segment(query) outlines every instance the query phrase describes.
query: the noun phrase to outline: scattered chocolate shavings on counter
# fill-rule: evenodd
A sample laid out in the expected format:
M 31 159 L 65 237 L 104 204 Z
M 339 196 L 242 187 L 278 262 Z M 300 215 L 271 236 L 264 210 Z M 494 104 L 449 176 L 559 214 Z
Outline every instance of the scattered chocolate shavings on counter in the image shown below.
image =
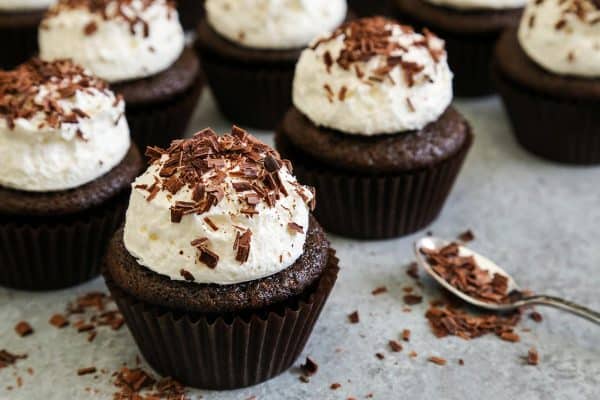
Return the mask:
M 386 286 L 381 286 L 372 290 L 371 294 L 375 296 L 382 294 L 387 292 L 388 290 Z
M 356 324 L 360 322 L 360 319 L 358 311 L 355 311 L 348 315 L 349 322 L 353 324 Z
M 89 367 L 87 367 L 81 368 L 77 370 L 77 375 L 80 376 L 96 373 L 97 372 L 97 368 L 93 366 Z
M 438 250 L 434 250 L 423 248 L 419 251 L 426 256 L 434 272 L 460 291 L 472 297 L 482 301 L 499 304 L 502 303 L 509 303 L 511 300 L 508 290 L 508 277 L 495 273 L 491 277 L 489 272 L 479 267 L 476 262 L 474 256 L 463 256 L 459 255 L 460 246 L 456 243 L 452 243 Z
M 458 363 L 460 366 L 464 366 L 464 364 L 465 364 L 463 359 L 459 359 L 458 362 Z
M 447 360 L 443 358 L 434 356 L 432 356 L 428 358 L 428 361 L 437 365 L 444 366 L 447 364 Z
M 473 232 L 471 230 L 467 230 L 459 235 L 458 238 L 460 241 L 465 242 L 470 242 L 474 240 L 475 240 L 475 236 Z
M 408 305 L 414 305 L 422 303 L 423 297 L 419 295 L 415 295 L 409 294 L 410 295 L 405 295 L 403 298 L 404 303 Z
M 529 349 L 526 359 L 527 364 L 530 365 L 535 366 L 539 364 L 539 355 L 538 351 L 534 348 L 533 347 Z
M 331 390 L 335 390 L 339 389 L 342 385 L 339 383 L 333 383 L 330 386 L 330 388 Z
M 385 359 L 385 355 L 382 353 L 376 353 L 375 355 L 377 359 L 381 360 Z
M 402 344 L 395 340 L 390 340 L 388 343 L 390 348 L 392 352 L 400 352 L 404 349 L 403 348 Z
M 302 370 L 307 376 L 311 376 L 317 373 L 318 369 L 318 365 L 314 360 L 309 357 L 307 357 L 305 363 L 300 366 Z
M 156 400 L 160 399 L 175 400 L 183 400 L 187 399 L 185 387 L 178 382 L 168 377 L 158 380 L 149 373 L 140 368 L 130 369 L 124 366 L 120 371 L 114 374 L 115 378 L 114 385 L 120 390 L 113 395 L 113 400 Z
M 0 350 L 0 369 L 2 369 L 11 365 L 15 364 L 18 360 L 25 359 L 27 358 L 27 354 L 14 354 L 4 349 Z
M 495 334 L 504 340 L 511 341 L 518 341 L 518 335 L 514 334 L 514 329 L 521 319 L 520 312 L 504 315 L 491 313 L 471 314 L 463 310 L 448 305 L 444 308 L 433 306 L 427 311 L 425 315 L 435 336 L 439 338 L 450 336 L 457 336 L 466 340 L 473 339 L 488 334 Z
M 418 264 L 415 262 L 413 262 L 409 264 L 406 270 L 407 275 L 416 280 L 420 279 L 419 278 L 418 268 Z
M 17 323 L 14 329 L 15 329 L 16 333 L 21 337 L 29 336 L 29 335 L 33 334 L 34 330 L 33 329 L 29 323 L 25 321 L 20 321 L 22 322 Z

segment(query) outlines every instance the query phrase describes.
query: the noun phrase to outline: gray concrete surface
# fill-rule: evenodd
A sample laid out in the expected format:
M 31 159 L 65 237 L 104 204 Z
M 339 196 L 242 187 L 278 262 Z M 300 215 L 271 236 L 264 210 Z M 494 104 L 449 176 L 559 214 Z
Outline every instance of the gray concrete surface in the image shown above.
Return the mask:
M 540 309 L 545 318 L 541 325 L 527 320 L 522 326 L 532 331 L 524 332 L 520 343 L 511 344 L 490 336 L 469 342 L 454 338 L 438 340 L 430 332 L 424 317 L 426 304 L 414 306 L 411 313 L 402 312 L 402 287 L 413 283 L 404 272 L 404 266 L 412 260 L 411 243 L 424 232 L 403 239 L 375 242 L 361 242 L 332 237 L 343 267 L 338 283 L 305 351 L 319 363 L 320 371 L 307 383 L 300 383 L 296 369 L 260 386 L 235 391 L 219 393 L 192 391 L 192 398 L 223 400 L 266 399 L 363 399 L 371 392 L 374 399 L 600 399 L 600 328 L 585 321 L 553 310 Z M 538 159 L 526 153 L 518 146 L 510 133 L 505 114 L 498 100 L 491 98 L 479 101 L 458 102 L 457 106 L 471 121 L 477 136 L 473 150 L 440 218 L 429 228 L 439 236 L 453 237 L 469 227 L 478 236 L 472 246 L 494 259 L 516 277 L 522 286 L 570 298 L 600 310 L 600 168 L 576 168 L 557 165 Z M 114 372 L 124 361 L 133 365 L 138 352 L 128 331 L 101 330 L 92 345 L 71 329 L 59 331 L 47 323 L 50 314 L 64 310 L 65 304 L 79 293 L 104 288 L 102 281 L 98 279 L 88 284 L 60 292 L 36 294 L 0 289 L 0 348 L 29 353 L 29 358 L 12 367 L 0 370 L 0 399 L 111 399 L 113 391 L 110 373 L 77 377 L 76 369 L 92 365 Z M 212 127 L 224 131 L 229 124 L 220 117 L 210 96 L 205 96 L 195 116 L 192 128 Z M 386 344 L 389 339 L 398 339 L 403 328 L 412 329 L 412 338 L 402 353 L 389 353 Z M 13 332 L 14 323 L 27 319 L 36 329 L 35 335 L 22 339 Z M 521 358 L 531 346 L 536 346 L 542 357 L 538 367 L 525 366 Z M 448 358 L 449 365 L 441 367 L 425 361 L 431 354 Z M 439 293 L 431 281 L 425 280 L 424 293 L 427 301 Z M 345 316 L 355 310 L 361 313 L 361 324 L 350 325 Z M 385 284 L 390 292 L 377 296 L 371 296 L 371 289 Z M 15 384 L 16 376 L 22 376 L 23 386 L 8 392 L 7 386 Z M 329 388 L 336 381 L 343 386 L 334 391 Z M 375 358 L 376 351 L 385 353 L 385 360 Z M 414 360 L 407 355 L 412 349 L 419 354 Z M 456 365 L 459 358 L 465 359 L 465 366 Z M 263 139 L 271 141 L 269 134 L 260 134 Z M 26 373 L 29 367 L 34 369 L 33 375 Z

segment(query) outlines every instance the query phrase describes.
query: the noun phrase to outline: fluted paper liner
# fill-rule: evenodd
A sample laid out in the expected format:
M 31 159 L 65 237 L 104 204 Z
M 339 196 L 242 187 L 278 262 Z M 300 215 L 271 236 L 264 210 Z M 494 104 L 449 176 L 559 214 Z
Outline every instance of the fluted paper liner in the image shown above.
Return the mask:
M 57 221 L 36 223 L 34 217 L 29 221 L 19 222 L 11 221 L 10 217 L 3 217 L 6 221 L 0 222 L 0 285 L 23 290 L 51 290 L 69 287 L 89 280 L 99 275 L 102 257 L 111 237 L 122 222 L 126 208 L 128 195 L 122 195 L 91 211 L 84 212 L 80 215 L 69 216 Z
M 373 175 L 363 175 L 347 171 L 337 170 L 299 154 L 279 132 L 276 137 L 277 148 L 284 158 L 289 158 L 294 166 L 294 173 L 300 183 L 315 187 L 317 202 L 314 213 L 320 224 L 328 231 L 343 236 L 360 239 L 384 239 L 398 237 L 412 233 L 429 225 L 440 213 L 471 146 L 473 137 L 470 133 L 463 147 L 451 157 L 428 168 L 391 174 Z
M 220 110 L 229 120 L 241 125 L 259 129 L 273 129 L 280 121 L 291 105 L 292 85 L 295 64 L 282 62 L 281 65 L 268 64 L 264 67 L 241 63 L 237 65 L 218 58 L 208 52 L 200 51 L 204 70 Z
M 514 133 L 519 143 L 530 152 L 546 159 L 564 163 L 586 165 L 600 163 L 600 99 L 593 100 L 587 99 L 576 100 L 572 98 L 561 98 L 537 92 L 519 85 L 505 78 L 494 67 L 494 74 L 496 83 L 511 121 Z
M 190 314 L 154 305 L 137 299 L 118 287 L 105 272 L 107 284 L 144 358 L 161 375 L 170 376 L 186 385 L 204 389 L 224 390 L 251 386 L 272 378 L 291 367 L 303 350 L 318 317 L 336 281 L 339 268 L 335 251 L 331 249 L 328 264 L 318 281 L 302 294 L 282 304 L 265 309 L 237 314 L 213 315 Z
M 142 151 L 148 146 L 159 146 L 165 148 L 169 146 L 172 140 L 183 137 L 199 99 L 204 83 L 204 79 L 201 72 L 191 88 L 167 102 L 138 106 L 128 103 L 126 106 L 126 115 L 130 128 L 132 139 Z

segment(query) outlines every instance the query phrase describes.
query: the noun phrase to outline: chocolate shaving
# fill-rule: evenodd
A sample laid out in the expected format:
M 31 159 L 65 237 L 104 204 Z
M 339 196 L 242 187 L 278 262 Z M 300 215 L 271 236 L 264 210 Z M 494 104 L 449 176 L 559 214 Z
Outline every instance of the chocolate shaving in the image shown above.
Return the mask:
M 296 223 L 292 222 L 288 223 L 288 228 L 290 231 L 302 234 L 304 233 L 304 228 L 300 225 Z
M 191 282 L 195 281 L 193 274 L 192 274 L 188 271 L 184 269 L 181 269 L 180 271 L 180 275 L 187 281 Z
M 14 364 L 19 360 L 28 358 L 26 354 L 14 354 L 4 349 L 0 350 L 0 369 L 1 369 Z
M 49 319 L 49 323 L 54 326 L 58 328 L 62 328 L 68 326 L 69 322 L 67 318 L 61 314 L 55 314 Z
M 236 260 L 241 263 L 245 263 L 249 257 L 252 234 L 251 230 L 247 230 L 241 235 L 238 231 L 236 239 L 234 243 L 234 249 L 236 252 Z
M 410 305 L 414 305 L 419 304 L 422 302 L 423 298 L 422 296 L 416 295 L 405 295 L 403 298 L 405 304 Z
M 91 367 L 87 367 L 78 369 L 77 371 L 77 375 L 80 376 L 96 373 L 97 372 L 97 368 L 92 366 Z
M 22 322 L 17 323 L 14 329 L 19 336 L 23 337 L 31 335 L 34 331 L 30 324 L 29 323 L 25 321 L 20 321 Z
M 443 358 L 434 356 L 432 356 L 428 358 L 428 361 L 437 365 L 443 366 L 447 364 L 447 360 Z
M 527 364 L 530 365 L 535 366 L 539 364 L 539 354 L 535 348 L 531 348 L 530 350 L 529 348 L 528 354 L 526 358 Z
M 360 319 L 358 311 L 355 311 L 348 315 L 348 318 L 350 322 L 350 323 L 355 324 L 359 323 Z
M 383 286 L 381 286 L 372 290 L 371 294 L 375 296 L 378 295 L 385 293 L 388 291 L 387 287 Z
M 311 376 L 317 373 L 318 369 L 318 365 L 314 360 L 309 357 L 307 357 L 305 363 L 300 366 L 305 375 L 310 376 Z
M 402 340 L 409 343 L 411 335 L 411 331 L 408 329 L 404 329 L 402 332 Z
M 387 343 L 389 343 L 389 346 L 392 352 L 400 352 L 404 349 L 403 348 L 402 344 L 395 340 L 391 340 Z

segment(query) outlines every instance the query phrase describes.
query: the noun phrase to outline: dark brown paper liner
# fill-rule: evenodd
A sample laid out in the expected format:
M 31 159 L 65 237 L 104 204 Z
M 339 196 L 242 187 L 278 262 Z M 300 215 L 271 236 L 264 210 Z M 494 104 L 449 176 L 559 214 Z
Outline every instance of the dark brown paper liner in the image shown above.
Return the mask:
M 348 1 L 350 9 L 360 16 L 387 15 L 391 14 L 391 0 L 350 0 Z
M 427 226 L 437 218 L 460 170 L 474 138 L 470 134 L 465 144 L 455 155 L 426 169 L 382 175 L 364 176 L 350 172 L 335 170 L 298 152 L 281 133 L 276 133 L 276 146 L 282 157 L 290 159 L 294 167 L 294 173 L 300 183 L 315 187 L 317 203 L 314 213 L 320 224 L 328 231 L 343 236 L 360 239 L 386 239 L 410 234 Z
M 105 274 L 107 285 L 121 312 L 144 358 L 162 376 L 171 376 L 186 385 L 204 389 L 224 390 L 251 386 L 272 378 L 290 368 L 302 352 L 317 319 L 335 283 L 339 269 L 335 251 L 331 249 L 328 265 L 319 279 L 312 287 L 299 296 L 271 309 L 232 315 L 191 315 L 157 306 L 141 301 L 122 290 Z
M 148 146 L 153 146 L 168 147 L 173 139 L 177 139 L 183 137 L 199 99 L 204 84 L 204 80 L 201 72 L 192 87 L 182 94 L 167 102 L 162 102 L 154 104 L 137 106 L 134 104 L 127 104 L 126 109 L 126 115 L 130 128 L 132 139 L 142 151 Z
M 122 194 L 94 210 L 62 218 L 52 222 L 34 222 L 35 218 L 21 222 L 11 221 L 9 217 L 1 217 L 0 228 L 0 285 L 23 290 L 53 290 L 69 287 L 89 280 L 99 275 L 102 257 L 110 239 L 123 220 L 128 200 L 128 194 Z
M 177 0 L 177 3 L 180 21 L 182 25 L 185 30 L 194 30 L 196 26 L 202 18 L 204 14 L 204 0 Z
M 292 84 L 294 72 L 294 63 L 268 64 L 263 67 L 240 63 L 236 64 L 218 58 L 208 52 L 204 52 L 200 50 L 203 68 L 220 110 L 226 118 L 240 125 L 260 129 L 273 129 L 281 120 L 291 105 Z
M 561 98 L 538 92 L 532 89 L 521 86 L 504 77 L 495 67 L 494 74 L 496 83 L 512 124 L 514 133 L 519 143 L 526 149 L 532 153 L 549 160 L 564 163 L 586 165 L 600 163 L 600 100 L 585 99 Z
M 37 43 L 38 37 L 37 24 L 36 26 L 10 27 L 4 27 L 0 28 L 0 47 L 1 51 L 0 58 L 0 69 L 11 69 L 26 61 L 37 52 L 38 45 Z

